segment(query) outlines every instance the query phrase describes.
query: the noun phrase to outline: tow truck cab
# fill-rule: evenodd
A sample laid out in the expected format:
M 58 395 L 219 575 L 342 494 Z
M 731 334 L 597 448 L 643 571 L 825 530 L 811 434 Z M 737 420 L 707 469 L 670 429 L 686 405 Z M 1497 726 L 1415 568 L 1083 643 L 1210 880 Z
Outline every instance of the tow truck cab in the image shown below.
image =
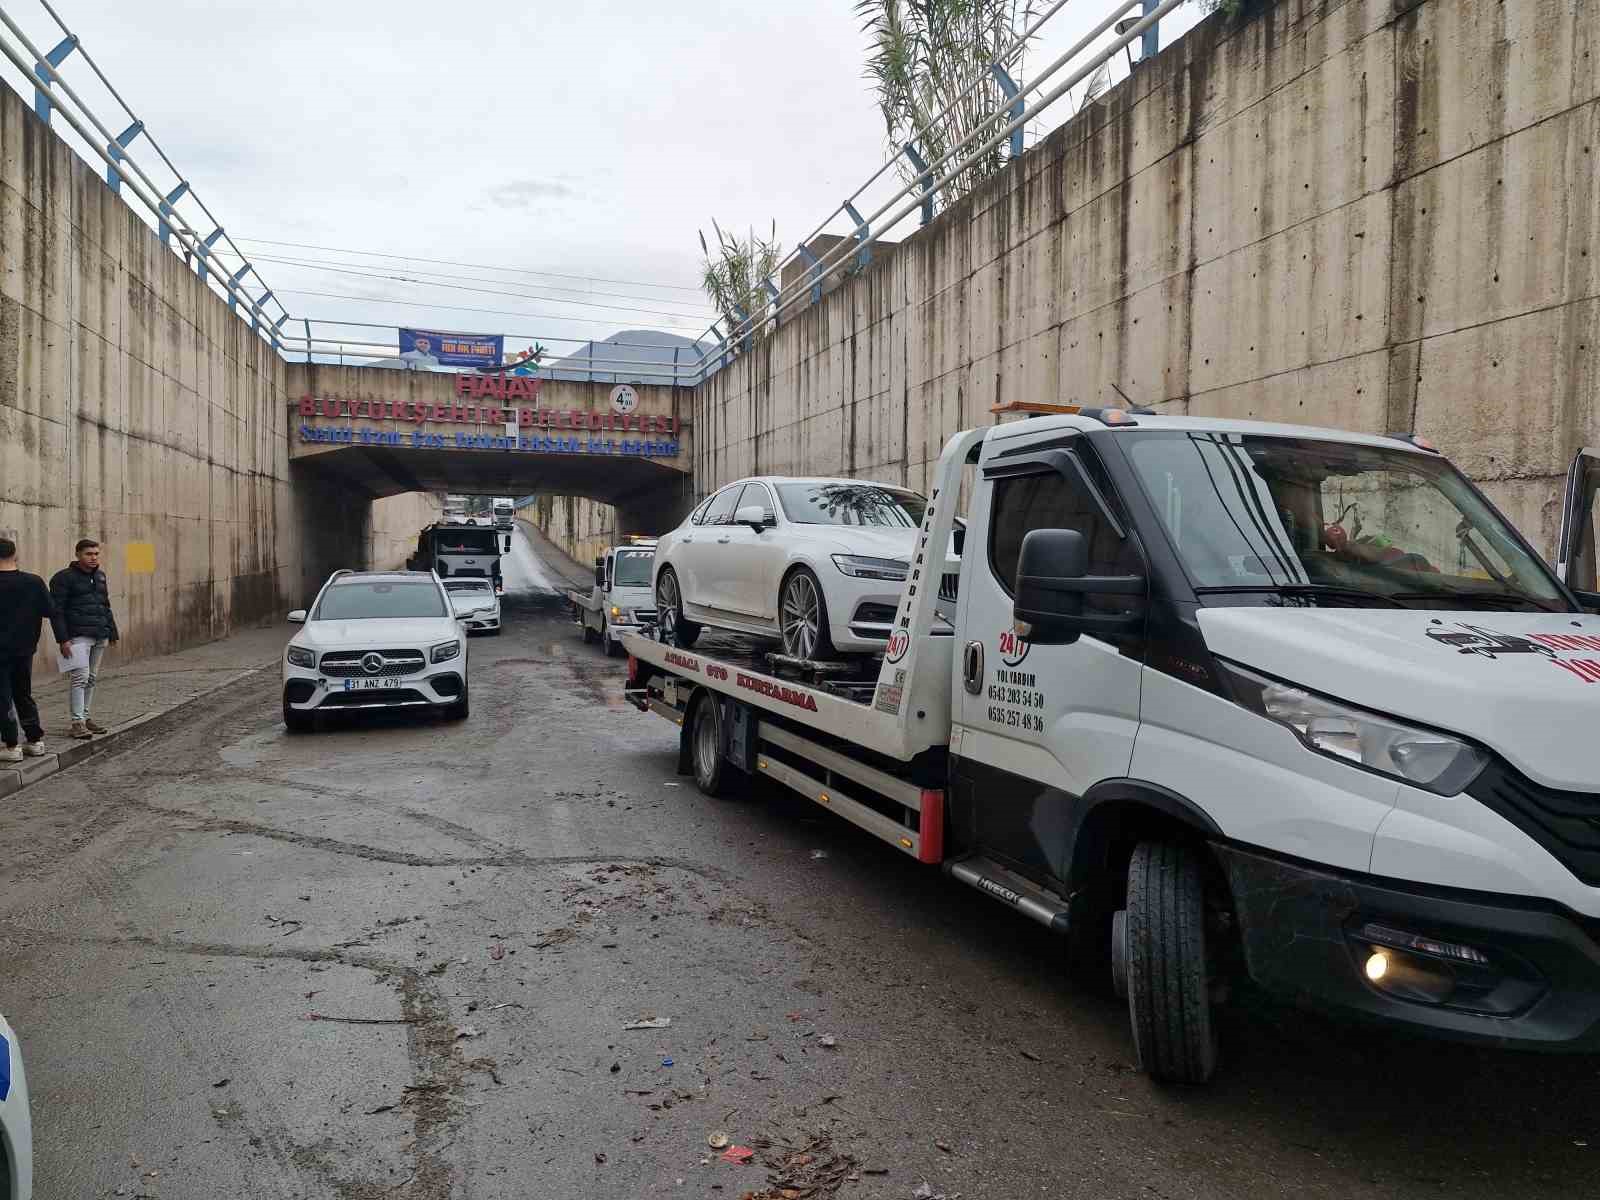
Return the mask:
M 779 777 L 837 811 L 840 780 L 897 831 L 902 848 L 1067 936 L 1071 962 L 1109 975 L 1127 999 L 1139 1061 L 1158 1079 L 1205 1080 L 1217 1061 L 1211 1006 L 1230 972 L 1288 999 L 1454 1038 L 1535 1049 L 1600 1049 L 1600 666 L 1593 500 L 1600 460 L 1586 451 L 1573 463 L 1554 572 L 1483 494 L 1423 440 L 1259 423 L 1030 406 L 1050 414 L 956 435 L 944 449 L 891 644 L 870 690 L 786 683 L 710 660 L 629 638 L 635 699 L 684 723 L 683 762 L 703 784 L 704 721 L 715 721 L 714 759 Z M 933 612 L 954 504 L 970 494 L 953 624 Z
M 609 657 L 621 654 L 621 636 L 654 624 L 657 612 L 651 585 L 652 569 L 656 543 L 654 538 L 633 535 L 625 543 L 608 548 L 594 563 L 594 586 L 588 593 L 576 590 L 569 593 L 574 617 L 582 627 L 585 642 L 599 639 Z

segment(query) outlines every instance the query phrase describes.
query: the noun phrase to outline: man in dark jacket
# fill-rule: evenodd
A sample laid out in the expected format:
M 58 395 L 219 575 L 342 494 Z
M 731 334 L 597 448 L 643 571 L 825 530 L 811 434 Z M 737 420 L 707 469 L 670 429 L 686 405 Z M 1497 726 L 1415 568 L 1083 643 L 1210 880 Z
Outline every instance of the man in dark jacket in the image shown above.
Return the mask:
M 44 756 L 43 732 L 31 689 L 32 659 L 37 648 L 42 620 L 50 621 L 57 643 L 65 643 L 68 636 L 41 577 L 19 570 L 16 544 L 8 538 L 0 538 L 0 743 L 0 762 L 20 762 L 25 757 Z M 19 721 L 27 742 L 19 747 Z M 18 719 L 12 720 L 13 705 Z
M 91 719 L 92 699 L 98 670 L 107 646 L 120 640 L 110 602 L 107 579 L 100 566 L 100 547 L 98 542 L 84 537 L 76 544 L 76 560 L 54 575 L 50 582 L 50 594 L 70 640 L 88 642 L 88 665 L 70 671 L 70 709 L 72 724 L 69 735 L 83 740 L 106 730 Z

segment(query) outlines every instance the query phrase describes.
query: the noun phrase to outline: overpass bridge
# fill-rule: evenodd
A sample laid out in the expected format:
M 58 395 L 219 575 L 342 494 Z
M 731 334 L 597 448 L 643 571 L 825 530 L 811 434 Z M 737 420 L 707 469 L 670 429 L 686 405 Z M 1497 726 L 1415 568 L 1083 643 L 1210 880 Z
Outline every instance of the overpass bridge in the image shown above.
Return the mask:
M 692 500 L 692 427 L 687 390 L 665 385 L 621 385 L 509 375 L 492 376 L 292 363 L 286 373 L 290 473 L 357 500 L 377 500 L 410 492 L 574 496 L 616 507 L 618 517 L 631 531 L 660 532 L 676 524 Z

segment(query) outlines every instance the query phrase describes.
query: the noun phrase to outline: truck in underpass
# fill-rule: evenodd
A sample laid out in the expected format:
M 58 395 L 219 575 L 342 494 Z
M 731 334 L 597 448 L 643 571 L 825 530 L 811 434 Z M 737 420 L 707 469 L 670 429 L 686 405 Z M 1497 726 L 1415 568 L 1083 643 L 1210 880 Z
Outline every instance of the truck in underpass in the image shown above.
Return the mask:
M 515 522 L 515 503 L 512 497 L 497 497 L 492 500 L 492 513 L 495 526 L 500 529 L 507 530 L 514 528 Z
M 956 434 L 940 457 L 891 637 L 875 673 L 838 677 L 719 638 L 690 647 L 666 606 L 650 634 L 626 634 L 629 701 L 680 726 L 678 767 L 714 796 L 753 776 L 769 778 L 1062 936 L 1065 961 L 1125 996 L 1139 1064 L 1159 1081 L 1204 1082 L 1218 1062 L 1216 1009 L 1234 984 L 1348 1017 L 1486 1045 L 1545 1050 L 1600 1050 L 1600 647 L 1593 500 L 1600 459 L 1586 451 L 1573 463 L 1554 571 L 1484 495 L 1423 439 L 1110 409 L 1010 405 L 1030 418 Z M 971 495 L 952 617 L 935 611 L 957 497 Z
M 501 559 L 504 535 L 496 528 L 460 523 L 437 523 L 420 530 L 416 550 L 407 563 L 408 570 L 434 570 L 443 579 L 455 577 L 480 577 L 490 579 L 497 593 L 503 592 Z
M 655 622 L 656 612 L 652 588 L 652 573 L 655 550 L 655 538 L 633 538 L 629 542 L 608 548 L 594 563 L 594 584 L 592 590 L 571 589 L 568 593 L 574 618 L 581 626 L 585 643 L 599 639 L 608 657 L 621 654 L 620 636 Z

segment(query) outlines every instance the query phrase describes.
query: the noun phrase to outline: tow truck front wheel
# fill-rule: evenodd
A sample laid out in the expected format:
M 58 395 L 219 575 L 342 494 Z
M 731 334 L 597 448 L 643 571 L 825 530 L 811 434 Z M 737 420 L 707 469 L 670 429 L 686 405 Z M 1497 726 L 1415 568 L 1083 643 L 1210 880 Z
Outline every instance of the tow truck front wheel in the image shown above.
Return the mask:
M 1218 1060 L 1208 963 L 1202 857 L 1195 849 L 1174 843 L 1146 842 L 1136 847 L 1129 865 L 1125 910 L 1117 913 L 1113 925 L 1113 964 L 1119 993 L 1125 990 L 1139 1066 L 1153 1078 L 1161 1082 L 1197 1084 L 1210 1080 Z

